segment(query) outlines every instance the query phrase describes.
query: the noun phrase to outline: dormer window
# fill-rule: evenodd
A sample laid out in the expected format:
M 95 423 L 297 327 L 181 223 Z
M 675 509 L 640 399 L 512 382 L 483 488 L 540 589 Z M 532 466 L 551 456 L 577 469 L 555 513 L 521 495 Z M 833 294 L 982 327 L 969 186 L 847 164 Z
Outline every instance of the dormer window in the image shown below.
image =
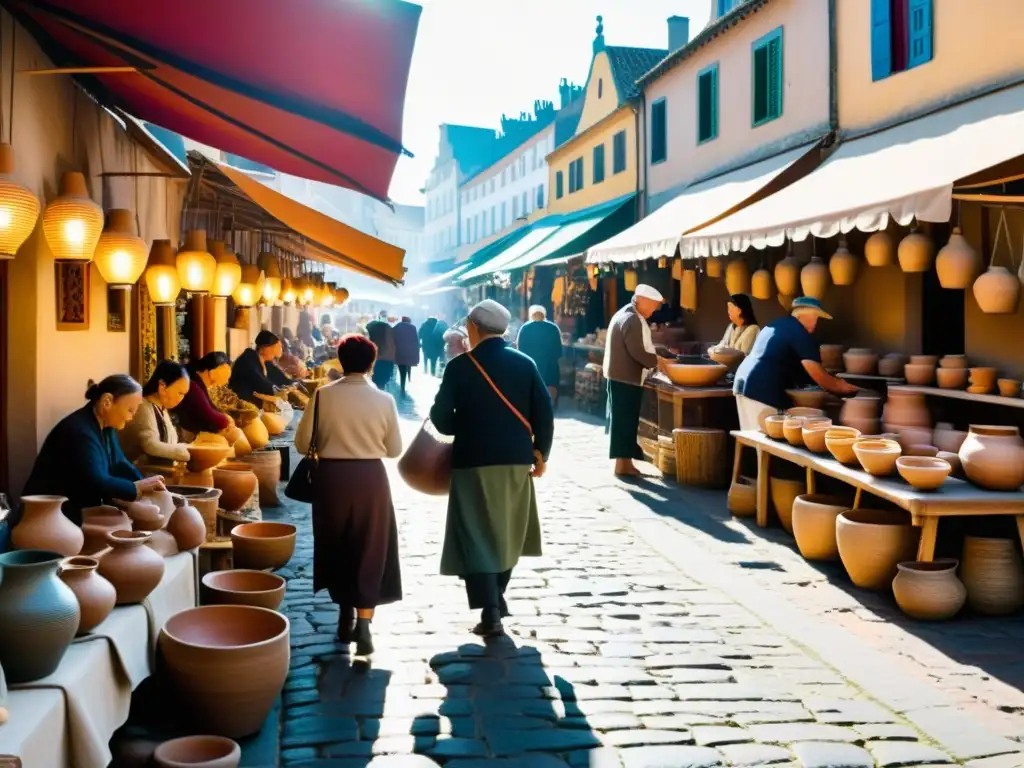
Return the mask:
M 599 99 L 603 97 L 603 78 L 599 78 L 598 82 L 597 91 L 598 97 Z

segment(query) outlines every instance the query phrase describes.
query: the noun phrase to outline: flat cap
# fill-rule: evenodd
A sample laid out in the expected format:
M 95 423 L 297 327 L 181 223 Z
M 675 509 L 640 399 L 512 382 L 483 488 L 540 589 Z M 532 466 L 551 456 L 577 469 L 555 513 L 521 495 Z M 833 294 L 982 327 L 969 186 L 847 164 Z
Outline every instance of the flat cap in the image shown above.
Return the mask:
M 504 333 L 508 328 L 511 317 L 510 312 L 502 305 L 492 299 L 485 299 L 473 307 L 469 313 L 469 319 L 483 330 L 498 333 Z

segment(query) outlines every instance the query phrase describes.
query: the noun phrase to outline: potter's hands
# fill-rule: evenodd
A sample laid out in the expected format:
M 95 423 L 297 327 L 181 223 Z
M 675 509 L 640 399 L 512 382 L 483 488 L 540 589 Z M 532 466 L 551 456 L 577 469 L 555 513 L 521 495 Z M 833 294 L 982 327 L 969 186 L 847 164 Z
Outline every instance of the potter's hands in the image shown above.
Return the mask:
M 531 470 L 531 477 L 538 479 L 542 477 L 546 472 L 546 462 L 538 451 L 534 451 L 534 464 Z
M 157 476 L 141 479 L 135 482 L 136 494 L 136 499 L 141 498 L 143 494 L 151 492 L 162 491 L 166 490 L 162 477 Z
M 855 396 L 860 392 L 860 388 L 842 379 L 837 379 L 838 385 L 838 390 L 836 394 L 844 398 L 847 398 Z

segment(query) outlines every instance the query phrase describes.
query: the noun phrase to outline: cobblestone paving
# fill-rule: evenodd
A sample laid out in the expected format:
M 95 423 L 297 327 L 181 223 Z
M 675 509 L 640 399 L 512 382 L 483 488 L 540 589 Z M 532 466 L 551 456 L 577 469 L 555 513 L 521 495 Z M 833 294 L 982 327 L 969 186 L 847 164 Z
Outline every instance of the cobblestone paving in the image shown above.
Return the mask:
M 312 595 L 309 509 L 296 504 L 279 514 L 298 523 L 300 545 L 284 573 L 289 579 L 285 610 L 292 621 L 292 667 L 279 713 L 259 742 L 246 747 L 243 766 L 337 766 L 556 768 L 561 765 L 606 768 L 672 768 L 688 766 L 791 766 L 845 768 L 966 764 L 980 768 L 1024 767 L 1021 745 L 949 717 L 944 706 L 929 711 L 937 726 L 921 728 L 922 716 L 907 716 L 915 706 L 928 711 L 932 687 L 884 695 L 856 686 L 786 627 L 759 617 L 759 602 L 788 593 L 759 570 L 766 548 L 782 546 L 749 534 L 725 515 L 708 515 L 698 510 L 723 503 L 723 496 L 680 498 L 677 491 L 654 481 L 626 487 L 608 478 L 602 428 L 572 418 L 560 419 L 550 474 L 538 483 L 546 556 L 522 561 L 510 585 L 509 637 L 485 644 L 468 632 L 477 617 L 467 609 L 459 580 L 437 575 L 446 501 L 414 494 L 393 474 L 392 485 L 400 527 L 405 600 L 380 610 L 373 624 L 378 651 L 369 666 L 354 663 L 332 639 L 338 613 L 325 594 Z M 403 409 L 410 438 L 422 417 L 408 401 Z M 420 409 L 430 402 L 430 382 L 418 382 Z M 701 556 L 723 561 L 703 570 Z M 949 730 L 959 736 L 937 741 L 931 737 Z M 689 510 L 682 525 L 674 519 L 682 506 Z M 826 626 L 833 619 L 824 615 L 810 619 Z

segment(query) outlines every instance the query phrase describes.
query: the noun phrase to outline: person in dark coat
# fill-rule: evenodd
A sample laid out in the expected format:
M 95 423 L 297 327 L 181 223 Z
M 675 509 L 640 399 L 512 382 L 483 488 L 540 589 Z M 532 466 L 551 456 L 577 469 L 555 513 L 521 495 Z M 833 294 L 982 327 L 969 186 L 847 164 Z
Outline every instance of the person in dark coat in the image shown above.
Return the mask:
M 436 375 L 438 361 L 443 353 L 443 347 L 438 347 L 435 337 L 435 330 L 438 323 L 438 318 L 430 315 L 421 325 L 418 332 L 418 336 L 423 353 L 424 370 L 431 375 Z
M 560 376 L 559 361 L 562 355 L 562 339 L 561 332 L 557 325 L 547 320 L 546 308 L 536 304 L 529 309 L 530 321 L 524 324 L 518 334 L 516 345 L 519 350 L 534 360 L 549 391 L 553 404 L 557 404 L 559 380 Z
M 481 620 L 473 632 L 484 637 L 503 634 L 502 618 L 509 615 L 504 595 L 513 570 L 521 556 L 541 556 L 541 535 L 533 479 L 543 475 L 552 444 L 554 428 L 552 405 L 544 382 L 533 360 L 502 341 L 510 319 L 509 311 L 493 300 L 485 300 L 471 310 L 467 324 L 471 350 L 449 361 L 429 417 L 440 433 L 454 436 L 451 482 L 440 573 L 460 576 L 464 581 L 470 608 L 481 610 Z
M 395 325 L 393 330 L 395 349 L 395 362 L 398 368 L 401 393 L 406 394 L 406 383 L 411 377 L 411 370 L 420 363 L 420 348 L 417 330 L 408 316 L 403 316 L 400 322 Z
M 387 311 L 381 311 L 377 319 L 368 323 L 366 327 L 367 337 L 377 346 L 377 359 L 374 365 L 372 376 L 373 383 L 381 390 L 385 390 L 393 377 L 395 365 L 395 350 L 394 329 L 387 321 Z
M 277 391 L 294 386 L 294 382 L 273 362 L 283 354 L 282 342 L 276 334 L 262 329 L 255 339 L 255 347 L 247 349 L 241 353 L 234 363 L 228 386 L 241 399 L 260 405 L 265 401 L 276 399 Z
M 42 495 L 64 496 L 69 500 L 61 508 L 68 518 L 80 525 L 82 509 L 115 501 L 134 502 L 146 492 L 165 489 L 161 477 L 143 478 L 141 472 L 127 460 L 121 448 L 116 434 L 132 420 L 143 399 L 141 386 L 128 375 L 119 374 L 107 377 L 98 384 L 90 382 L 86 394 L 87 404 L 64 418 L 53 428 L 43 443 L 23 492 L 23 496 Z

